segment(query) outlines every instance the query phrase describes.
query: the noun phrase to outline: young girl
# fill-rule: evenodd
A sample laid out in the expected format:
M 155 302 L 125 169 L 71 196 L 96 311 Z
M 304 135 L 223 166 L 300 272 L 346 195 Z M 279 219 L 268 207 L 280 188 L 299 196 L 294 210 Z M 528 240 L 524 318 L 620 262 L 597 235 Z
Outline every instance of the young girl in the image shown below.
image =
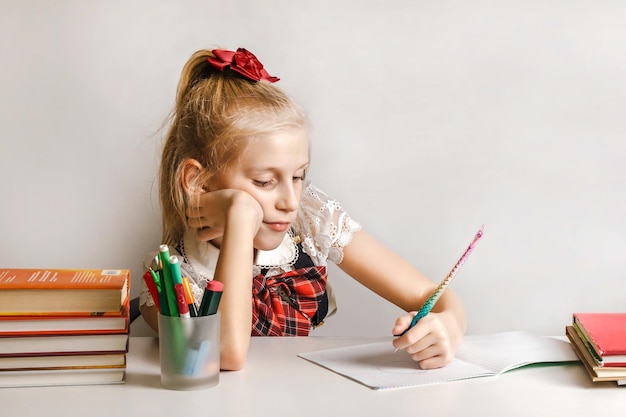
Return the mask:
M 436 286 L 404 260 L 371 237 L 332 199 L 308 182 L 309 144 L 305 115 L 299 106 L 274 84 L 279 79 L 270 75 L 252 53 L 241 48 L 236 51 L 202 50 L 195 53 L 184 66 L 178 87 L 176 103 L 162 155 L 160 174 L 160 196 L 163 218 L 163 241 L 180 260 L 182 270 L 189 278 L 198 302 L 209 279 L 220 281 L 225 285 L 220 305 L 221 319 L 221 367 L 227 371 L 243 368 L 251 335 L 306 335 L 336 311 L 335 299 L 326 278 L 326 266 L 329 259 L 363 285 L 406 311 L 412 311 L 397 319 L 390 333 L 399 335 L 406 329 L 415 313 Z M 461 342 L 466 325 L 462 304 L 453 292 L 447 290 L 429 314 L 403 335 L 393 340 L 393 347 L 406 350 L 423 369 L 441 367 L 453 358 L 456 346 Z M 144 285 L 141 295 L 141 312 L 148 324 L 157 331 L 157 308 Z

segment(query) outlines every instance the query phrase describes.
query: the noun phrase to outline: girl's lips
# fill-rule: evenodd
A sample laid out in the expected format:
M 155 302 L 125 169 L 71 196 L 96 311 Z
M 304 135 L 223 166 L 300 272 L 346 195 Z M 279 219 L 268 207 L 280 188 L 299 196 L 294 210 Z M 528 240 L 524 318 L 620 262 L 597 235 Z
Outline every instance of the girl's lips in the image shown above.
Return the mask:
M 273 223 L 265 223 L 268 228 L 274 231 L 279 232 L 284 232 L 288 230 L 290 226 L 290 223 L 275 222 Z

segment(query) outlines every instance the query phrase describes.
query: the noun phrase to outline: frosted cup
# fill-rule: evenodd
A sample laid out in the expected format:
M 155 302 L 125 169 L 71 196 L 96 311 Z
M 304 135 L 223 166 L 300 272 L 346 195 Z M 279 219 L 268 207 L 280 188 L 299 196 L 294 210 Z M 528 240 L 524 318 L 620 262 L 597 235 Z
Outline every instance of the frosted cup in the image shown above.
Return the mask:
M 175 390 L 194 390 L 210 388 L 218 384 L 220 367 L 220 312 L 212 315 L 190 318 L 164 316 L 160 314 L 158 318 L 161 377 L 161 384 L 163 388 Z

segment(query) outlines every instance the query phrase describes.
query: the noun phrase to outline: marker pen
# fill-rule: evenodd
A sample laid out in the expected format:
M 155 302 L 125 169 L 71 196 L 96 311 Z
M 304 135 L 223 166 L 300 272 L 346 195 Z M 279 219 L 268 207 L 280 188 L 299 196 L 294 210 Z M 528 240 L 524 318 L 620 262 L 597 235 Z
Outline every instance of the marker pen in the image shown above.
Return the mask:
M 174 285 L 180 284 L 182 285 L 183 284 L 182 275 L 179 262 L 177 257 L 173 255 L 169 257 L 169 261 L 171 273 L 172 281 Z
M 144 272 L 143 279 L 154 301 L 156 307 L 160 311 L 159 289 L 157 283 L 153 277 L 153 272 L 151 269 Z
M 200 306 L 198 316 L 205 316 L 214 314 L 217 312 L 219 304 L 221 298 L 224 285 L 218 281 L 212 280 L 207 283 Z
M 188 277 L 184 276 L 183 278 L 183 286 L 184 288 L 190 315 L 192 317 L 198 317 L 198 311 L 193 294 L 189 281 Z
M 172 268 L 170 262 L 169 248 L 166 244 L 162 244 L 159 248 L 159 256 L 162 265 L 164 290 L 165 291 L 168 304 L 169 311 L 169 315 L 174 317 L 178 316 L 178 310 L 176 302 L 176 297 L 174 289 L 174 285 L 172 277 Z
M 159 291 L 158 295 L 159 297 L 160 313 L 165 316 L 170 316 L 168 299 L 167 296 L 167 292 L 165 288 L 164 280 L 163 275 L 163 269 L 156 270 L 158 271 L 153 271 L 154 275 L 153 276 L 155 282 L 159 282 L 159 286 L 157 288 Z
M 176 296 L 176 299 L 179 315 L 181 317 L 189 318 L 190 316 L 187 301 L 184 290 L 183 284 L 175 284 L 174 288 Z

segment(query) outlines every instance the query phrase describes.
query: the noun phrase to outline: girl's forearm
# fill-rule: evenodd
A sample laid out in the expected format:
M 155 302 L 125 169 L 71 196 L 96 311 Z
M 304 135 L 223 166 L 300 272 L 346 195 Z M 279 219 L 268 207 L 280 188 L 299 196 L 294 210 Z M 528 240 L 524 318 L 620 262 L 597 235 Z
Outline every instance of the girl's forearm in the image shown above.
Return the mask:
M 221 243 L 220 254 L 216 267 L 214 279 L 223 283 L 224 287 L 219 309 L 221 314 L 221 341 L 220 346 L 221 367 L 225 370 L 238 370 L 244 366 L 250 339 L 251 313 L 251 280 L 254 251 L 253 244 L 253 237 L 240 222 L 234 221 L 226 224 L 224 236 Z

